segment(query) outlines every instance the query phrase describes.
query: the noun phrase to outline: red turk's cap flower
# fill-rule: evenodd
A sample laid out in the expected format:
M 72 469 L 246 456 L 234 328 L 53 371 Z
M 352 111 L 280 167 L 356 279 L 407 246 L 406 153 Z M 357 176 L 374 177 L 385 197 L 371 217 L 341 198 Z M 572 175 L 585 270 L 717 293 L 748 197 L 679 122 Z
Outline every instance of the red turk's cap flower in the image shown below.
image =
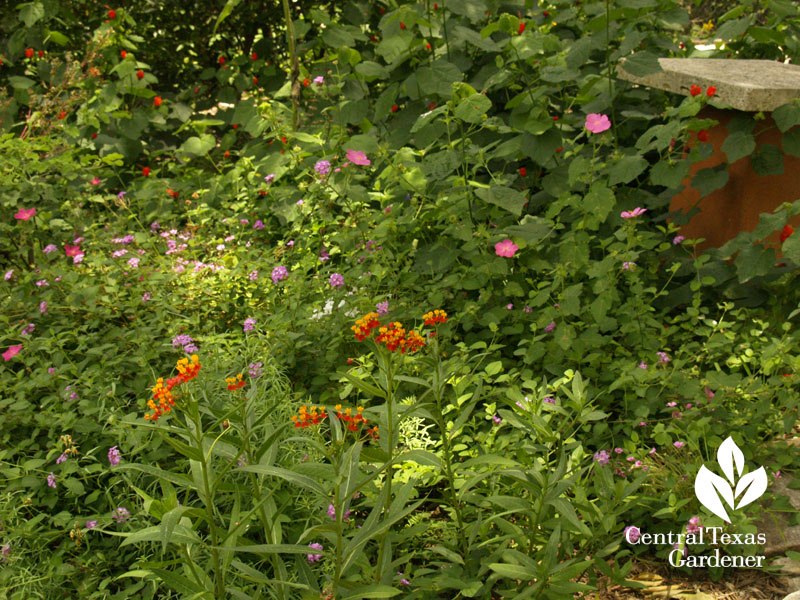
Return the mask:
M 285 136 L 281 136 L 281 140 L 285 145 L 287 142 L 287 138 Z
M 148 167 L 144 167 L 142 170 L 142 174 L 144 177 L 148 177 L 151 171 L 152 170 Z
M 379 11 L 380 14 L 384 14 L 385 12 L 385 8 L 380 6 Z
M 67 115 L 66 111 L 62 110 L 61 110 L 58 115 L 57 117 L 59 120 L 63 120 Z
M 788 225 L 788 224 L 784 226 L 780 235 L 780 239 L 781 243 L 785 242 L 793 233 L 794 232 L 794 228 L 790 225 Z
M 406 25 L 402 22 L 400 22 L 400 26 L 401 30 L 405 30 L 406 29 Z
M 702 130 L 698 132 L 697 136 L 698 140 L 702 141 L 703 142 L 707 142 L 709 138 L 709 134 L 708 130 Z
M 30 58 L 34 56 L 34 50 L 31 48 L 27 48 L 25 51 L 25 56 L 28 58 Z
M 127 52 L 124 50 L 123 49 L 120 53 L 122 59 L 125 59 L 127 55 Z
M 232 125 L 233 129 L 238 129 L 238 124 L 234 124 Z
M 426 49 L 429 50 L 431 49 L 431 45 L 430 43 L 426 43 Z
M 716 87 L 712 86 L 709 86 L 707 89 L 706 93 L 708 97 L 712 97 L 715 95 L 716 91 Z
M 252 60 L 254 61 L 258 59 L 258 56 L 256 52 L 252 52 L 251 57 Z
M 438 10 L 438 3 L 434 3 L 434 10 Z
M 116 13 L 114 9 L 110 9 L 108 12 L 108 18 L 111 19 L 115 19 L 116 15 Z
M 555 115 L 557 116 L 552 117 L 553 122 L 554 121 L 558 121 L 559 120 L 559 116 Z
M 41 49 L 38 53 L 38 55 L 40 58 L 44 56 L 44 51 L 42 50 Z
M 218 62 L 220 65 L 224 65 L 226 61 L 225 57 L 223 56 L 219 56 L 218 61 Z
M 521 177 L 525 177 L 527 175 L 527 171 L 525 167 L 521 167 L 519 170 L 519 174 Z
M 253 79 L 253 83 L 254 85 L 258 85 L 258 78 L 254 76 Z
M 308 87 L 310 83 L 310 82 L 309 78 L 304 78 L 304 79 L 302 83 L 304 87 Z
M 96 133 L 92 133 L 91 138 L 94 139 L 96 138 L 98 134 Z
M 547 11 L 543 11 L 543 13 L 542 13 L 544 17 L 549 17 L 549 14 L 551 14 Z
M 557 153 L 559 153 L 563 151 L 563 147 L 558 147 L 556 150 Z
M 391 107 L 391 112 L 395 113 L 398 112 L 399 108 L 396 104 Z
M 230 152 L 229 151 L 225 151 L 224 154 L 224 158 L 228 158 L 230 156 Z
M 431 102 L 428 106 L 429 110 L 433 110 L 434 109 L 436 105 L 435 102 Z
M 518 29 L 518 34 L 522 34 L 525 30 L 525 27 L 526 29 L 525 23 L 521 22 Z
M 136 75 L 139 80 L 141 80 L 143 79 L 145 75 L 144 71 L 140 69 L 140 70 L 137 71 Z
M 153 100 L 153 103 L 156 108 L 161 106 L 162 102 L 162 98 L 159 96 L 155 96 Z
M 697 96 L 701 94 L 702 93 L 702 89 L 700 86 L 696 85 L 692 85 L 690 89 L 690 93 L 692 97 Z

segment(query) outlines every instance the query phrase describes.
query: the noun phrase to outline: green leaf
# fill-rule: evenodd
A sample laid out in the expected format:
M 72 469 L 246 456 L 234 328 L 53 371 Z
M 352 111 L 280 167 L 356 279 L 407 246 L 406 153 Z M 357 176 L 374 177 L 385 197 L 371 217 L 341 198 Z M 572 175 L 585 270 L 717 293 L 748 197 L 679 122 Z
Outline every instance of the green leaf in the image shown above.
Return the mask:
M 684 159 L 671 163 L 667 160 L 663 160 L 657 163 L 652 169 L 650 173 L 651 182 L 655 185 L 659 185 L 669 188 L 678 188 L 681 184 L 684 178 L 688 176 L 690 168 L 690 162 Z
M 520 565 L 504 563 L 489 563 L 489 568 L 500 576 L 515 579 L 526 581 L 531 581 L 537 579 L 539 573 Z
M 766 275 L 772 270 L 775 263 L 775 251 L 771 248 L 765 248 L 758 244 L 750 244 L 743 249 L 736 258 L 735 262 L 740 283 L 744 283 L 755 277 Z
M 643 77 L 647 75 L 663 71 L 656 55 L 648 51 L 640 51 L 628 57 L 620 63 L 619 67 L 636 77 Z
M 227 0 L 215 23 L 213 30 L 212 35 L 216 33 L 218 26 L 231 14 L 233 10 L 242 0 Z
M 722 151 L 726 153 L 728 162 L 731 164 L 744 157 L 749 155 L 755 150 L 756 146 L 755 138 L 752 134 L 740 131 L 737 131 L 726 138 L 722 145 Z
M 140 471 L 159 478 L 160 479 L 168 481 L 177 485 L 191 489 L 196 489 L 191 478 L 186 475 L 174 473 L 157 468 L 150 465 L 131 463 L 124 463 L 114 468 L 119 470 L 130 469 Z
M 521 215 L 523 207 L 526 201 L 525 197 L 518 191 L 508 187 L 502 186 L 492 186 L 488 189 L 479 189 L 475 191 L 476 195 L 483 200 L 501 207 L 518 217 Z
M 342 600 L 357 600 L 362 598 L 367 599 L 386 598 L 390 598 L 402 593 L 399 589 L 390 586 L 372 584 L 350 591 L 347 595 L 342 596 Z
M 779 130 L 783 133 L 800 123 L 800 108 L 794 103 L 790 103 L 781 106 L 774 110 L 771 115 Z
M 67 36 L 60 32 L 52 30 L 48 30 L 46 34 L 45 40 L 51 40 L 57 44 L 61 46 L 65 46 L 71 41 Z
M 23 5 L 20 10 L 19 16 L 22 21 L 24 21 L 26 27 L 31 28 L 34 24 L 45 16 L 45 9 L 43 3 L 36 1 Z
M 150 571 L 157 576 L 169 587 L 179 593 L 184 595 L 191 594 L 201 594 L 195 598 L 206 597 L 205 591 L 195 582 L 182 575 L 176 573 L 165 569 L 155 568 L 151 568 Z
M 384 79 L 389 76 L 389 71 L 383 66 L 378 63 L 371 61 L 365 61 L 358 64 L 355 68 L 356 72 L 366 78 L 371 79 L 379 78 Z
M 314 492 L 323 497 L 327 497 L 327 493 L 325 489 L 313 479 L 307 476 L 296 473 L 290 470 L 272 466 L 258 465 L 249 465 L 238 469 L 239 471 L 252 472 L 257 474 L 277 477 L 295 485 Z
M 71 494 L 78 497 L 82 497 L 85 492 L 85 488 L 81 481 L 77 479 L 73 478 L 68 478 L 63 481 L 64 486 L 69 490 Z
M 216 141 L 213 135 L 209 134 L 204 134 L 201 136 L 192 136 L 183 143 L 179 150 L 190 157 L 199 157 L 208 154 L 216 145 Z
M 795 263 L 795 265 L 800 265 L 800 236 L 796 231 L 794 234 L 790 235 L 782 245 L 781 249 L 783 256 L 789 259 Z
M 700 192 L 701 196 L 705 196 L 716 190 L 721 188 L 726 185 L 729 179 L 729 174 L 727 170 L 727 165 L 723 164 L 716 167 L 703 169 L 696 174 L 691 183 L 692 187 Z
M 447 111 L 447 106 L 441 106 L 431 111 L 425 112 L 419 116 L 410 131 L 411 134 L 415 133 L 427 125 L 437 117 Z
M 615 185 L 621 183 L 628 183 L 640 175 L 648 165 L 647 161 L 640 156 L 625 156 L 610 169 L 609 176 L 609 185 Z
M 412 450 L 401 455 L 401 461 L 411 461 L 424 466 L 432 466 L 442 470 L 442 463 L 440 458 L 431 452 L 416 449 L 418 450 Z
M 550 221 L 542 217 L 527 215 L 522 219 L 521 224 L 505 228 L 502 232 L 510 236 L 515 236 L 524 240 L 530 245 L 535 243 L 547 237 L 554 228 L 554 224 Z
M 31 88 L 36 82 L 28 77 L 20 76 L 9 76 L 8 80 L 12 87 L 16 89 L 21 89 L 23 90 Z
M 151 526 L 133 533 L 123 534 L 116 534 L 126 538 L 120 545 L 120 547 L 145 541 L 161 541 L 162 537 L 161 526 Z M 201 541 L 197 534 L 185 525 L 178 523 L 171 534 L 171 541 L 178 544 L 200 544 Z
M 173 534 L 176 527 L 179 524 L 182 514 L 190 508 L 186 506 L 179 506 L 163 514 L 160 527 L 162 547 L 162 553 L 165 552 L 168 542 L 173 541 Z
M 469 123 L 478 123 L 482 121 L 482 117 L 492 106 L 491 102 L 484 94 L 475 94 L 459 102 L 453 114 L 458 118 Z
M 333 24 L 325 28 L 321 39 L 329 46 L 334 48 L 345 47 L 352 47 L 355 43 L 354 37 L 343 27 Z
M 754 172 L 760 176 L 775 175 L 779 175 L 784 173 L 784 169 L 783 160 L 784 154 L 777 146 L 770 144 L 763 144 L 751 157 L 751 164 Z
M 800 157 L 800 130 L 790 130 L 783 134 L 782 139 L 782 145 L 784 152 L 796 157 Z
M 584 199 L 584 204 L 583 208 L 584 212 L 588 213 L 597 224 L 603 223 L 606 219 L 616 203 L 614 192 L 602 182 L 594 182 Z

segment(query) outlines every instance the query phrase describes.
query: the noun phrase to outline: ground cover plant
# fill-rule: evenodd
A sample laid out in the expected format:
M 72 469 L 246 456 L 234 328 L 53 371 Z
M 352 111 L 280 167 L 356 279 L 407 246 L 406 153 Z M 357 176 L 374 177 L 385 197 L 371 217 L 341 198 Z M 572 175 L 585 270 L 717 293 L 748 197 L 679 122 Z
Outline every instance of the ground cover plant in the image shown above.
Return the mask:
M 696 502 L 693 484 L 701 465 L 716 466 L 717 448 L 731 435 L 748 464 L 765 465 L 769 480 L 792 476 L 796 461 L 782 443 L 797 423 L 799 237 L 791 234 L 800 203 L 788 203 L 725 246 L 698 255 L 668 208 L 693 163 L 711 155 L 706 132 L 715 123 L 697 116 L 718 90 L 696 86 L 682 96 L 633 86 L 615 77 L 620 59 L 637 75 L 657 71 L 659 56 L 799 59 L 799 8 L 782 0 L 742 3 L 700 31 L 692 31 L 687 8 L 672 0 L 283 3 L 259 8 L 232 0 L 192 11 L 145 3 L 105 7 L 36 0 L 4 9 L 0 18 L 0 238 L 2 325 L 0 589 L 7 598 L 574 598 L 626 581 L 638 559 L 666 562 L 672 548 L 629 544 L 639 527 L 655 534 L 713 528 L 752 533 L 765 511 L 786 512 L 785 502 L 768 496 L 725 521 Z M 783 145 L 754 151 L 762 115 L 739 119 L 727 160 L 749 159 L 760 176 L 782 172 L 784 153 L 799 156 L 800 105 L 792 102 L 772 113 Z M 700 171 L 690 184 L 705 195 L 726 184 L 727 170 Z M 715 50 L 697 50 L 698 35 L 719 41 Z M 780 255 L 764 239 L 780 231 Z M 758 555 L 757 543 L 727 551 Z

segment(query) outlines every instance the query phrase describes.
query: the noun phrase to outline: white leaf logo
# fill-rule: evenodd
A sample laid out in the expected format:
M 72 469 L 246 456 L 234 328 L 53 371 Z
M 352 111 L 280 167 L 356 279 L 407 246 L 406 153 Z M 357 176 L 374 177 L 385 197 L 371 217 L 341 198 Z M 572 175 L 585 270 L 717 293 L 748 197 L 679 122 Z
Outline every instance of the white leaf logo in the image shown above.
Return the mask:
M 756 500 L 766 491 L 768 480 L 765 469 L 761 467 L 755 471 L 742 475 L 744 464 L 744 454 L 729 436 L 719 447 L 717 453 L 717 459 L 727 479 L 712 472 L 703 465 L 696 476 L 695 483 L 695 492 L 699 501 L 714 514 L 730 523 L 730 518 L 720 498 L 733 510 L 746 506 Z M 737 506 L 735 499 L 743 495 Z

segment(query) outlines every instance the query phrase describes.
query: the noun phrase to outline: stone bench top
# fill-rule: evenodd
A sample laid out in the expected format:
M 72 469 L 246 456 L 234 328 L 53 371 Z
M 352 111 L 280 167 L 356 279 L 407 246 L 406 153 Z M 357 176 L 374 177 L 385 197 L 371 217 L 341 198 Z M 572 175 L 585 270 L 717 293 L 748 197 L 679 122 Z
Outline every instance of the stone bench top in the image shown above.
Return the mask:
M 800 96 L 800 66 L 767 60 L 748 59 L 658 58 L 663 71 L 640 77 L 632 75 L 624 70 L 624 62 L 620 63 L 617 73 L 620 79 L 688 96 L 692 84 L 702 86 L 704 94 L 708 86 L 715 86 L 717 90 L 712 104 L 729 106 L 742 111 L 771 111 Z

